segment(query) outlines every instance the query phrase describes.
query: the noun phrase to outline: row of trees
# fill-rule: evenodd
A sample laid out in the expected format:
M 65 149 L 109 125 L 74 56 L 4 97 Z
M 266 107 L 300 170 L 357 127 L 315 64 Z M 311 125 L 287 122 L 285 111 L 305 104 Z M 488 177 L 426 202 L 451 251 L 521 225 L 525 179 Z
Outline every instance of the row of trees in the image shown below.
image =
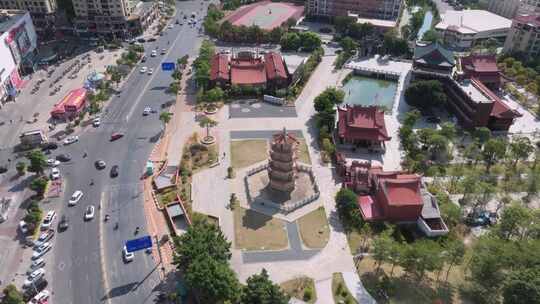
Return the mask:
M 342 90 L 332 87 L 333 88 L 328 88 L 314 99 L 314 103 L 316 124 L 319 130 L 319 144 L 321 145 L 323 153 L 322 155 L 323 161 L 329 161 L 335 152 L 335 147 L 332 140 L 332 134 L 335 128 L 336 112 L 335 107 L 344 101 L 345 94 Z
M 211 59 L 215 52 L 215 46 L 212 42 L 208 40 L 204 40 L 201 45 L 198 56 L 194 62 L 195 75 L 195 79 L 197 86 L 203 90 L 208 89 L 210 82 Z
M 247 279 L 247 285 L 242 285 L 238 280 L 234 272 L 229 266 L 231 255 L 230 249 L 231 245 L 227 240 L 219 228 L 203 219 L 195 218 L 193 225 L 189 227 L 186 233 L 174 239 L 176 249 L 174 263 L 183 274 L 187 285 L 195 294 L 200 303 L 243 303 L 287 304 L 289 299 L 282 291 L 279 286 L 273 283 L 264 269 L 260 274 L 253 275 Z
M 340 45 L 342 49 L 342 51 L 337 57 L 335 63 L 334 61 L 334 66 L 338 69 L 342 67 L 351 57 L 355 55 L 358 48 L 358 43 L 353 39 L 347 36 L 347 37 L 342 38 L 340 41 Z
M 290 50 L 295 51 L 300 50 L 308 52 L 311 52 L 317 49 L 321 46 L 321 40 L 319 36 L 315 33 L 311 32 L 303 32 L 299 33 L 291 32 L 287 32 L 281 37 L 280 42 L 282 50 Z
M 523 87 L 529 92 L 536 95 L 540 95 L 540 63 L 537 67 L 526 66 L 523 62 L 512 57 L 500 57 L 498 61 L 498 66 L 501 71 L 506 75 L 510 77 L 514 78 L 517 84 Z

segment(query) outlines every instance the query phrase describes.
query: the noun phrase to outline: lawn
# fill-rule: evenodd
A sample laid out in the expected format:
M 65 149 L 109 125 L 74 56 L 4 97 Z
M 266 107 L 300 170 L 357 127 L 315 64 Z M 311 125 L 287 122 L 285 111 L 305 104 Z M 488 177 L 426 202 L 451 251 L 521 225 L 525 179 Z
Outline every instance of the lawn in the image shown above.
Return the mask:
M 301 238 L 303 242 L 306 247 L 316 249 L 324 248 L 328 242 L 329 236 L 329 227 L 324 208 L 320 207 L 314 211 L 302 217 L 298 220 L 298 224 Z
M 165 207 L 170 203 L 174 201 L 176 201 L 177 188 L 175 187 L 171 187 L 166 189 L 165 189 L 160 192 L 156 192 L 156 197 L 161 208 Z
M 234 210 L 235 246 L 237 249 L 253 250 L 276 250 L 285 249 L 288 245 L 288 240 L 284 221 L 247 209 L 236 207 Z
M 237 140 L 231 141 L 231 159 L 232 167 L 236 169 L 244 168 L 254 164 L 268 159 L 268 144 L 267 140 L 260 139 L 262 140 Z
M 335 303 L 343 303 L 348 304 L 357 303 L 357 302 L 351 294 L 344 282 L 343 277 L 341 273 L 334 273 L 332 277 L 332 286 L 333 298 Z
M 311 160 L 309 154 L 308 147 L 304 138 L 298 138 L 298 139 L 300 143 L 298 146 L 298 152 L 297 150 L 298 157 L 298 161 L 309 165 L 311 164 Z
M 300 277 L 284 282 L 280 285 L 283 291 L 290 296 L 304 301 L 308 303 L 315 303 L 317 298 L 315 289 L 314 280 L 308 277 Z

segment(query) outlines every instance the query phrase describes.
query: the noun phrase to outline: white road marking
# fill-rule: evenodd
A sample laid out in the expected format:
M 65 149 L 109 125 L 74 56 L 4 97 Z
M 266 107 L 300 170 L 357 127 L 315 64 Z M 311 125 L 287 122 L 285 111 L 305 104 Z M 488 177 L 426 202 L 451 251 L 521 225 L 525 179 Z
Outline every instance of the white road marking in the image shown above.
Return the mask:
M 104 212 L 100 212 L 98 230 L 99 239 L 100 243 L 101 261 L 101 265 L 102 277 L 105 294 L 106 300 L 105 298 L 105 303 L 111 304 L 110 298 L 107 296 L 109 292 L 109 283 L 105 265 L 106 265 L 105 258 L 106 260 L 105 249 L 105 244 L 103 235 L 102 230 L 103 220 L 103 216 Z M 99 205 L 100 204 L 103 210 L 105 210 L 104 202 L 106 201 L 105 198 L 107 191 L 102 191 Z

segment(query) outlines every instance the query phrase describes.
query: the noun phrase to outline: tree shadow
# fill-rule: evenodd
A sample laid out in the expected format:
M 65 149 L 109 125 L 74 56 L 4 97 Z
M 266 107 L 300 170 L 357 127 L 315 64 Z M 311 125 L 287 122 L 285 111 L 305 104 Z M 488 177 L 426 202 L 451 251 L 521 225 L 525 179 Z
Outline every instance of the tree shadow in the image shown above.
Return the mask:
M 242 218 L 242 224 L 244 228 L 255 230 L 262 228 L 266 225 L 266 223 L 272 220 L 272 216 L 267 215 L 253 210 L 247 209 L 246 209 L 245 213 Z

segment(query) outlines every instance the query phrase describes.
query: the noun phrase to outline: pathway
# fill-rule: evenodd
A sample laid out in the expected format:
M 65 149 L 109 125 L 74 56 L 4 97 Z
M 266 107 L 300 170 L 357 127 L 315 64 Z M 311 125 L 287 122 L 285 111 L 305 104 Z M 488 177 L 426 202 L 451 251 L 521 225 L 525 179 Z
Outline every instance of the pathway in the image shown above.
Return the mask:
M 349 271 L 345 272 L 342 272 L 343 278 L 348 289 L 354 297 L 358 303 L 365 304 L 375 304 L 377 303 L 364 287 L 357 273 L 358 272 L 354 272 Z

